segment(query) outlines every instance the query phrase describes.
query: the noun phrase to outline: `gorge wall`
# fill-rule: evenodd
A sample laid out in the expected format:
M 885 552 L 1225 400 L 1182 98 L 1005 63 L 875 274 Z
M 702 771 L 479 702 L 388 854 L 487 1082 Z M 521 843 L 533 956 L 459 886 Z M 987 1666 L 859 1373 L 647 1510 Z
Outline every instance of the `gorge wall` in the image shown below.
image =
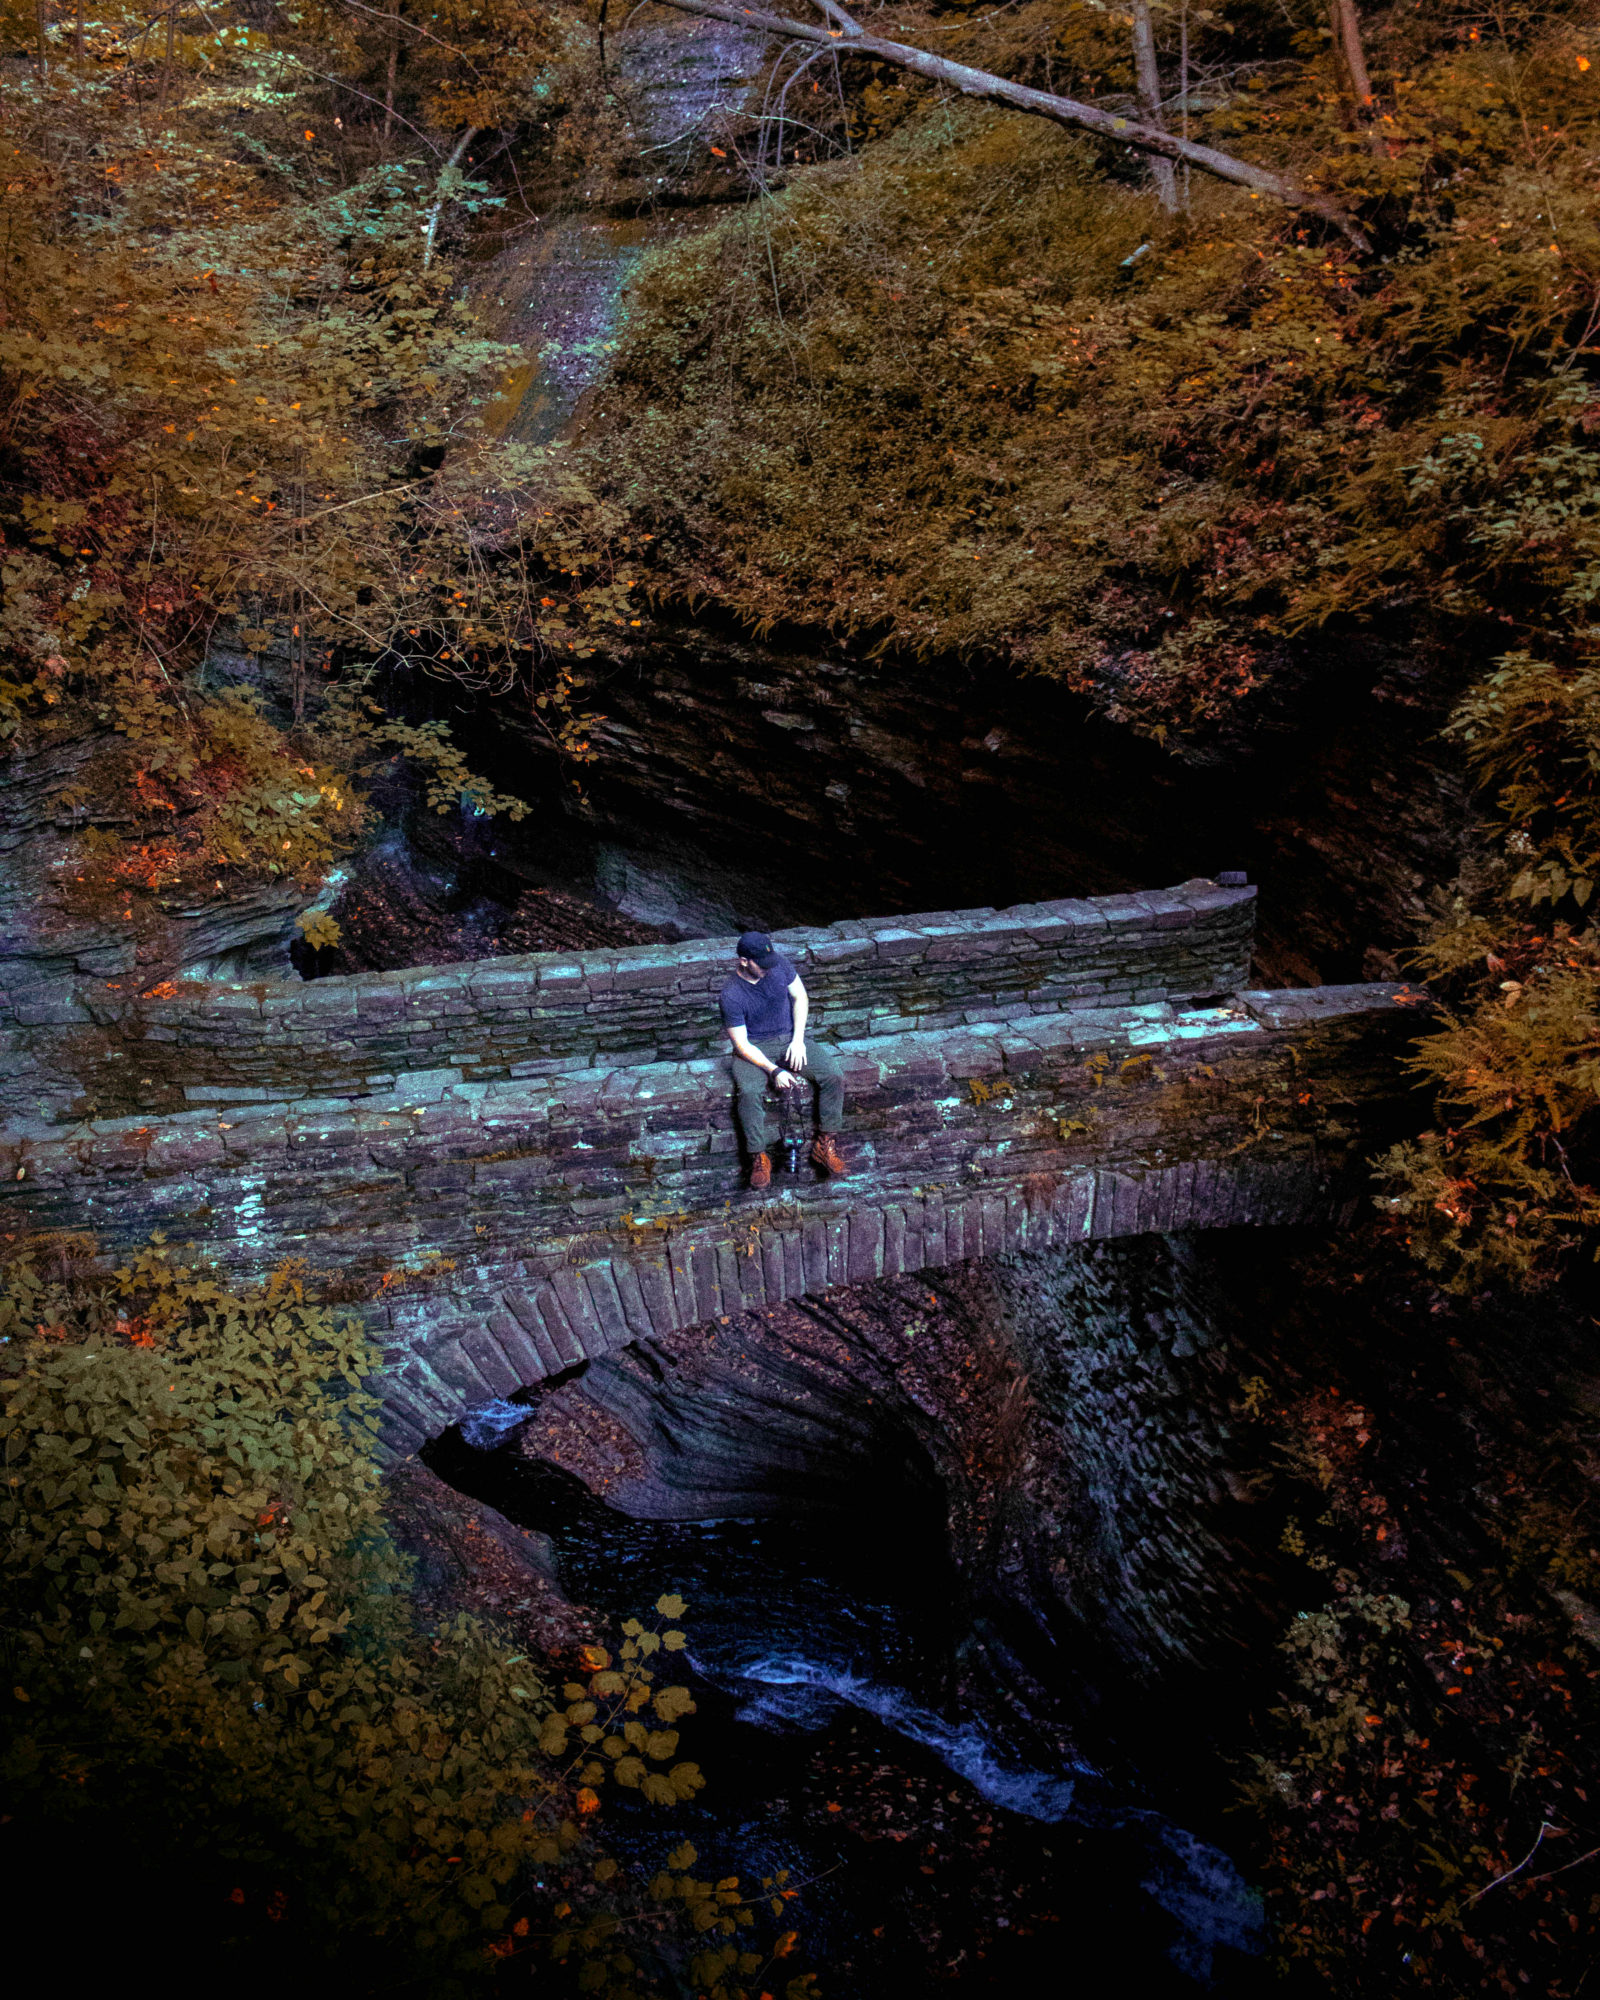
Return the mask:
M 798 633 L 759 642 L 703 618 L 692 627 L 661 618 L 588 668 L 597 761 L 585 774 L 581 801 L 549 764 L 548 749 L 516 715 L 497 712 L 472 751 L 511 790 L 549 778 L 541 842 L 564 837 L 599 897 L 642 919 L 704 933 L 826 920 L 842 912 L 1025 901 L 1068 893 L 1097 897 L 1233 866 L 1260 885 L 1259 984 L 1397 977 L 1393 961 L 1427 919 L 1429 893 L 1455 877 L 1473 818 L 1461 775 L 1436 742 L 1443 717 L 1415 662 L 1377 647 L 1310 664 L 1252 705 L 1230 738 L 1171 750 L 1104 719 L 1062 685 L 956 659 L 904 660 Z M 510 880 L 524 867 L 512 829 L 485 828 L 481 840 Z

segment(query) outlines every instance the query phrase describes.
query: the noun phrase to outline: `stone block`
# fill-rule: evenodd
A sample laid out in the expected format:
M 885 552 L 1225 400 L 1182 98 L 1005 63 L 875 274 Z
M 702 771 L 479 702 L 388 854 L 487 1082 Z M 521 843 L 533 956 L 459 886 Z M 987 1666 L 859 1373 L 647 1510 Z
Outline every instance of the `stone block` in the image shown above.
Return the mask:
M 849 1218 L 847 1214 L 829 1213 L 823 1223 L 826 1246 L 827 1288 L 833 1288 L 849 1283 Z
M 401 1014 L 408 1008 L 408 995 L 399 983 L 374 978 L 370 984 L 365 981 L 356 987 L 355 997 L 358 1019 L 364 1024 L 372 1020 L 387 1019 Z
M 1253 885 L 1222 886 L 1207 878 L 1195 878 L 1179 885 L 1171 893 L 1179 897 L 1199 914 L 1211 917 L 1221 913 L 1248 912 L 1253 919 L 1251 908 L 1258 892 Z
M 703 1323 L 718 1318 L 730 1309 L 723 1302 L 718 1277 L 716 1252 L 712 1245 L 702 1241 L 691 1245 L 685 1260 L 691 1277 L 695 1304 L 695 1323 Z
M 646 1324 L 639 1329 L 640 1334 L 650 1333 L 662 1339 L 685 1324 L 679 1314 L 669 1273 L 664 1262 L 641 1258 L 626 1267 L 637 1287 L 640 1305 Z M 618 1280 L 630 1324 L 635 1323 L 627 1286 L 620 1276 Z
M 588 997 L 588 988 L 581 965 L 575 959 L 541 958 L 537 972 L 537 985 L 540 1007 L 549 1006 L 553 1000 L 568 1001 L 574 996 Z
M 594 1351 L 607 1351 L 626 1344 L 634 1335 L 626 1313 L 615 1270 L 610 1262 L 597 1262 L 583 1267 L 581 1277 L 589 1296 L 591 1310 L 600 1330 L 600 1348 Z M 619 1260 L 617 1269 L 626 1269 L 625 1261 Z
M 744 1310 L 744 1296 L 742 1264 L 746 1261 L 742 1255 L 742 1245 L 738 1248 L 724 1239 L 711 1246 L 715 1265 L 717 1285 L 721 1314 L 731 1316 Z
M 806 1291 L 813 1294 L 826 1290 L 830 1282 L 828 1268 L 828 1237 L 826 1227 L 820 1217 L 808 1216 L 803 1224 L 802 1239 Z
M 681 1329 L 697 1324 L 700 1318 L 693 1277 L 688 1239 L 680 1238 L 670 1243 L 663 1272 L 672 1294 L 672 1314 L 675 1327 Z
M 486 1327 L 497 1343 L 520 1386 L 525 1387 L 544 1379 L 548 1371 L 545 1359 L 524 1327 L 509 1313 L 503 1310 L 491 1310 L 486 1317 Z
M 885 1275 L 885 1220 L 881 1209 L 875 1206 L 856 1209 L 849 1218 L 849 1233 L 847 1259 L 849 1282 L 853 1284 L 864 1283 Z
M 860 937 L 840 937 L 810 947 L 807 955 L 809 963 L 830 968 L 874 962 L 876 955 L 874 942 L 869 935 Z
M 903 1241 L 900 1268 L 907 1276 L 922 1271 L 929 1261 L 924 1250 L 924 1206 L 919 1197 L 909 1195 L 898 1211 L 902 1218 Z M 886 1261 L 889 1239 L 889 1222 L 886 1214 Z M 891 1209 L 889 1216 L 897 1211 Z
M 520 1287 L 507 1287 L 503 1294 L 505 1306 L 529 1338 L 540 1360 L 544 1376 L 562 1373 L 567 1365 L 561 1350 L 553 1339 L 534 1295 Z
M 879 929 L 872 934 L 879 962 L 890 964 L 920 959 L 928 948 L 929 940 L 914 930 L 903 927 Z
M 460 1336 L 460 1345 L 469 1356 L 477 1370 L 498 1397 L 509 1397 L 524 1385 L 499 1345 L 486 1330 L 479 1329 L 466 1332 Z
M 461 1344 L 459 1337 L 447 1338 L 429 1344 L 428 1363 L 435 1376 L 454 1399 L 450 1421 L 455 1422 L 468 1409 L 482 1402 L 494 1400 L 497 1393 L 479 1371 L 472 1357 Z
M 683 975 L 682 966 L 663 956 L 637 960 L 621 959 L 614 965 L 610 991 L 616 996 L 639 993 L 664 1001 L 677 991 Z
M 614 979 L 619 961 L 615 954 L 584 953 L 579 960 L 585 983 L 591 996 L 609 994 L 613 989 Z
M 782 1254 L 783 1268 L 781 1298 L 792 1299 L 804 1296 L 806 1292 L 806 1263 L 803 1224 L 783 1227 L 779 1234 Z

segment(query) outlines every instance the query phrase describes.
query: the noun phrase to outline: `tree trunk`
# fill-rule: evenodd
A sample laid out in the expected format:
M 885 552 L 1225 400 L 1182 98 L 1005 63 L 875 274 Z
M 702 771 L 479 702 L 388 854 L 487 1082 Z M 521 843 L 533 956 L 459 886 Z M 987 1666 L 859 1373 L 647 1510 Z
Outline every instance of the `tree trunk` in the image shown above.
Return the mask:
M 1180 129 L 1182 138 L 1187 142 L 1189 137 L 1189 96 L 1190 80 L 1188 0 L 1183 0 L 1180 23 Z M 1186 160 L 1183 167 L 1183 208 L 1187 212 L 1190 205 L 1190 166 Z
M 390 139 L 393 124 L 397 69 L 400 39 L 399 18 L 401 0 L 391 0 L 390 12 L 392 23 L 387 61 L 386 88 L 385 92 L 383 138 L 386 148 Z
M 1288 177 L 1204 145 L 1075 100 L 1023 86 L 917 48 L 864 33 L 835 0 L 816 0 L 823 11 L 841 26 L 826 28 L 722 0 L 663 0 L 681 11 L 856 56 L 888 63 L 966 94 L 1086 131 L 1168 161 L 1187 163 L 1210 175 L 1303 212 L 1318 215 L 1365 255 L 1373 246 L 1354 218 L 1329 198 L 1302 188 Z
M 172 0 L 166 15 L 165 55 L 158 109 L 164 112 L 168 104 L 172 85 L 178 12 L 178 0 Z
M 43 72 L 47 74 L 49 65 L 47 36 L 48 26 L 48 0 L 36 0 L 36 34 L 39 63 Z
M 1328 0 L 1337 61 L 1346 82 L 1354 125 L 1366 132 L 1370 146 L 1381 154 L 1385 149 L 1375 125 L 1376 105 L 1366 61 L 1355 0 Z
M 85 61 L 85 25 L 84 0 L 77 0 L 75 16 L 75 33 L 74 37 L 76 66 L 81 72 Z
M 1162 94 L 1153 23 L 1148 0 L 1132 0 L 1132 26 L 1136 88 L 1145 124 L 1153 129 L 1164 129 L 1165 123 L 1161 107 Z M 1175 166 L 1172 160 L 1152 154 L 1150 167 L 1161 208 L 1169 215 L 1178 210 Z
M 598 15 L 598 53 L 600 78 L 603 85 L 606 78 L 606 27 L 608 8 L 608 0 L 600 0 Z

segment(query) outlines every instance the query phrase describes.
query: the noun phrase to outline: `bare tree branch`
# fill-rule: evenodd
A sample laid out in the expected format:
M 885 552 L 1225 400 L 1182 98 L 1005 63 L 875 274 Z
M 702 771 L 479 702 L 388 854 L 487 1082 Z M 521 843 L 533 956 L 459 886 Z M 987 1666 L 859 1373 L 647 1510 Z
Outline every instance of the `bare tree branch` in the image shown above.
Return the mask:
M 727 0 L 660 0 L 681 11 L 833 49 L 840 55 L 880 60 L 971 96 L 1087 131 L 1166 161 L 1183 161 L 1205 173 L 1326 221 L 1365 254 L 1372 246 L 1356 220 L 1329 198 L 1301 187 L 1290 178 L 1183 137 L 1065 97 L 1033 89 L 914 47 L 867 34 L 834 0 L 816 0 L 829 18 L 843 25 L 826 28 Z

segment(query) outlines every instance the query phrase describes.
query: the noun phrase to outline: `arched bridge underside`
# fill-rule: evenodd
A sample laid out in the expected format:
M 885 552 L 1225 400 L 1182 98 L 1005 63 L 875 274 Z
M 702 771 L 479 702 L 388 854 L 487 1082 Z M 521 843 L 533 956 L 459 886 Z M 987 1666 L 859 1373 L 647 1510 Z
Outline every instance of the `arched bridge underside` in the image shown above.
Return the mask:
M 745 1191 L 712 998 L 732 941 L 504 960 L 303 984 L 207 986 L 136 997 L 89 985 L 15 1004 L 5 1024 L 14 1081 L 4 1190 L 11 1230 L 89 1229 L 112 1251 L 132 1247 L 158 1228 L 243 1276 L 295 1259 L 364 1287 L 385 1349 L 386 1442 L 405 1453 L 470 1409 L 627 1343 L 853 1282 L 1100 1237 L 1329 1218 L 1362 1198 L 1370 1152 L 1418 1121 L 1397 1058 L 1418 1025 L 1420 993 L 1388 984 L 1261 993 L 1246 990 L 1253 891 L 1200 880 L 1152 894 L 911 917 L 784 934 L 846 1069 L 848 1180 L 818 1184 L 808 1167 L 759 1196 Z

